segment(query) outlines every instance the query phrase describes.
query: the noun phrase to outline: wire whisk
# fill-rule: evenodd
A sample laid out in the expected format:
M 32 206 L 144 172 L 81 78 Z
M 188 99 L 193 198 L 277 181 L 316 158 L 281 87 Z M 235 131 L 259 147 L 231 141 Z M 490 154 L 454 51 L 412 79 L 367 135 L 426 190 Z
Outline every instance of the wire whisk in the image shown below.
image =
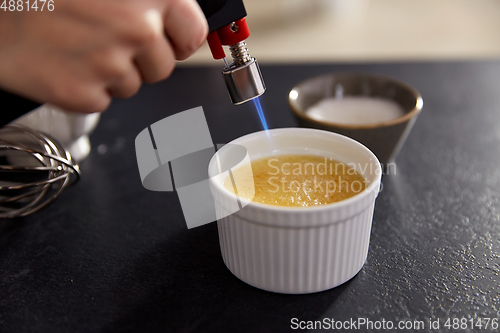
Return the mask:
M 60 195 L 63 189 L 79 180 L 80 172 L 78 165 L 74 162 L 69 152 L 62 147 L 59 143 L 47 135 L 21 125 L 6 125 L 0 129 L 0 218 L 11 218 L 24 216 L 34 213 L 47 205 Z

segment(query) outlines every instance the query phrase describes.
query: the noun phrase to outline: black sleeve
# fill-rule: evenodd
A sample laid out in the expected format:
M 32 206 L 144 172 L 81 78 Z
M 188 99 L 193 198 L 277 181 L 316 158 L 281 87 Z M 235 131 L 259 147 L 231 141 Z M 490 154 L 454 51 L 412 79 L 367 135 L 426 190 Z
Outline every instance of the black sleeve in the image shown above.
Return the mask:
M 40 104 L 2 90 L 0 90 L 0 127 L 5 125 L 28 112 L 40 106 Z

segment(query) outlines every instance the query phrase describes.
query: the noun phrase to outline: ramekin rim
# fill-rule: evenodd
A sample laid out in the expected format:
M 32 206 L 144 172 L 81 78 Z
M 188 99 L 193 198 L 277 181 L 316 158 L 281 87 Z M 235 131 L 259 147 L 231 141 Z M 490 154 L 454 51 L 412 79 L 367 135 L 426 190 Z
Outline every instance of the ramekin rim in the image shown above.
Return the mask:
M 209 181 L 217 188 L 219 193 L 221 193 L 228 198 L 234 199 L 235 198 L 246 203 L 245 207 L 251 205 L 252 208 L 259 210 L 278 212 L 286 212 L 293 213 L 297 212 L 308 213 L 314 213 L 337 208 L 338 210 L 342 207 L 349 206 L 361 201 L 366 197 L 376 191 L 375 198 L 378 196 L 381 180 L 382 170 L 378 159 L 372 151 L 362 144 L 355 140 L 343 135 L 324 130 L 305 128 L 287 127 L 268 130 L 274 132 L 290 131 L 305 132 L 320 132 L 325 135 L 331 136 L 335 136 L 353 143 L 370 154 L 377 167 L 379 175 L 369 186 L 362 191 L 349 198 L 339 201 L 323 205 L 308 207 L 292 207 L 267 204 L 256 202 L 243 198 L 239 197 L 235 194 L 224 188 L 221 183 L 216 181 L 214 176 L 209 175 Z M 255 136 L 267 135 L 265 130 L 247 134 L 231 141 L 227 144 L 237 144 L 244 139 L 248 140 Z M 210 166 L 215 157 L 212 157 L 209 163 L 209 173 L 210 171 Z

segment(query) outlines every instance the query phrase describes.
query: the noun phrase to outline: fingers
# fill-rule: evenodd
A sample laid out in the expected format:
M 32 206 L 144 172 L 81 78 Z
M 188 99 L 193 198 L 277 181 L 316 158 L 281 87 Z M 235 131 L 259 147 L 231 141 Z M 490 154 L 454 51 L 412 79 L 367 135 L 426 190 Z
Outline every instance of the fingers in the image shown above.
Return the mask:
M 101 82 L 107 94 L 114 97 L 127 98 L 133 96 L 139 89 L 142 82 L 139 70 L 133 62 L 134 50 L 129 47 L 124 47 L 118 48 L 112 47 L 108 47 L 101 50 L 93 52 L 85 61 L 90 64 L 93 69 L 93 73 L 80 73 L 79 77 L 83 78 L 83 82 L 89 82 L 93 85 L 97 85 Z
M 203 13 L 197 3 L 193 0 L 171 0 L 163 3 L 164 8 L 159 7 L 153 8 L 141 2 L 131 2 L 129 6 L 118 7 L 113 1 L 89 0 L 97 8 L 102 9 L 102 15 L 96 15 L 94 10 L 89 14 L 86 6 L 75 4 L 80 19 L 90 20 L 94 25 L 108 24 L 112 25 L 114 30 L 118 32 L 117 37 L 136 50 L 132 59 L 135 64 L 141 78 L 145 83 L 153 83 L 167 78 L 171 73 L 175 65 L 175 60 L 184 60 L 196 51 L 206 38 L 208 31 L 208 26 Z M 132 91 L 132 88 L 118 88 L 116 82 L 110 90 L 114 96 L 128 95 L 122 90 Z M 108 11 L 112 11 L 113 15 L 109 16 Z M 126 84 L 132 86 L 131 82 Z M 130 77 L 128 80 L 133 81 Z
M 208 27 L 204 16 L 201 10 L 195 1 L 191 0 L 173 0 L 169 3 L 169 7 L 165 9 L 166 14 L 163 19 L 158 11 L 151 9 L 145 12 L 143 17 L 146 24 L 142 25 L 151 33 L 145 33 L 144 36 L 150 36 L 144 39 L 144 45 L 141 50 L 137 53 L 135 60 L 144 82 L 151 83 L 165 79 L 170 75 L 174 68 L 176 59 L 180 60 L 185 59 L 197 50 L 205 39 L 208 31 Z M 168 37 L 166 39 L 163 33 L 163 28 Z
M 147 46 L 137 53 L 135 61 L 144 82 L 149 83 L 160 81 L 168 77 L 174 69 L 175 63 L 175 54 L 173 48 L 164 36 L 161 36 L 152 41 Z
M 193 0 L 175 0 L 170 3 L 164 18 L 165 26 L 165 31 L 173 47 L 177 60 L 184 60 L 196 51 L 201 45 L 206 38 L 208 31 L 208 26 L 204 15 L 197 3 Z
M 132 68 L 121 78 L 117 80 L 113 83 L 109 85 L 108 92 L 110 96 L 121 98 L 128 98 L 136 94 L 140 88 L 142 82 L 141 77 L 138 70 L 135 66 L 131 66 Z
M 107 109 L 107 108 L 111 102 L 111 97 L 104 88 L 104 87 L 96 85 L 82 84 L 79 82 L 72 82 L 68 79 L 66 88 L 61 89 L 61 87 L 55 89 L 54 94 L 49 98 L 46 101 L 56 105 L 65 110 L 70 111 L 88 113 L 101 112 Z
M 112 97 L 127 98 L 135 94 L 140 88 L 142 82 L 152 83 L 165 79 L 172 73 L 176 61 L 185 59 L 197 50 L 205 39 L 208 32 L 207 22 L 197 3 L 193 0 L 145 1 L 117 1 L 87 0 L 92 2 L 93 7 L 85 5 L 79 1 L 71 1 L 65 10 L 70 13 L 65 22 L 82 24 L 82 29 L 76 30 L 79 34 L 74 43 L 69 45 L 61 39 L 61 43 L 53 42 L 60 48 L 67 47 L 67 55 L 62 54 L 59 62 L 52 67 L 60 69 L 59 80 L 54 80 L 54 87 L 48 84 L 47 92 L 41 94 L 39 99 L 49 101 L 67 110 L 85 112 L 97 112 L 104 111 L 110 103 Z M 80 41 L 86 41 L 81 47 Z

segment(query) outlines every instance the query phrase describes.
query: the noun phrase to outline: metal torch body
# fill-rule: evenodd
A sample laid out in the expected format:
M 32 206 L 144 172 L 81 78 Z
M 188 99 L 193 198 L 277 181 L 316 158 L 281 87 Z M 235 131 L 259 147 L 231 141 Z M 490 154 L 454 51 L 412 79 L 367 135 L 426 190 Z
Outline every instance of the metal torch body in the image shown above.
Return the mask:
M 266 89 L 257 60 L 250 55 L 246 46 L 245 40 L 249 37 L 250 33 L 245 17 L 246 13 L 242 0 L 197 0 L 207 19 L 209 26 L 209 33 L 207 40 L 214 59 L 224 59 L 226 65 L 222 72 L 223 78 L 227 88 L 232 104 L 239 105 L 262 95 Z M 230 51 L 233 61 L 228 64 L 225 59 L 226 58 L 223 45 L 229 46 Z

